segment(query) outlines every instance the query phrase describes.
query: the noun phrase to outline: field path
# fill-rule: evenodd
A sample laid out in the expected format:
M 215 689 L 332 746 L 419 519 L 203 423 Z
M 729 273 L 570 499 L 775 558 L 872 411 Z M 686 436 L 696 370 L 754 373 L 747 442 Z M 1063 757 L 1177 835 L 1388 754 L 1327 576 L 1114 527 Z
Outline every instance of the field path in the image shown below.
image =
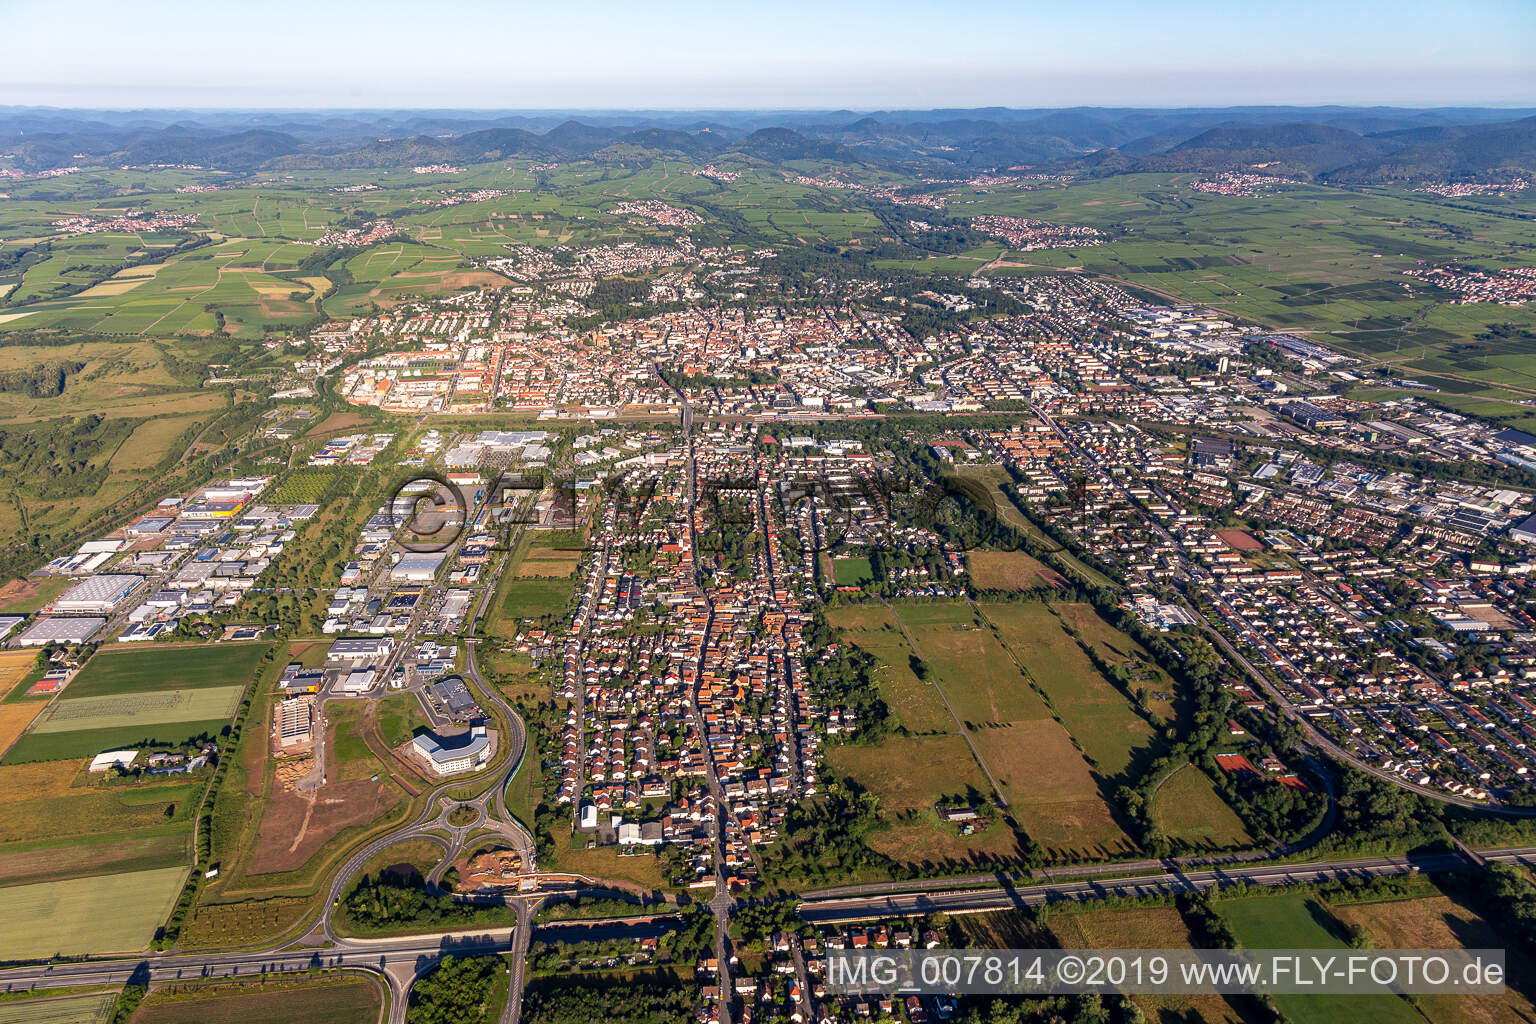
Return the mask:
M 978 765 L 986 776 L 994 791 L 999 806 L 1006 809 L 1009 805 L 1006 797 L 966 727 L 954 710 L 943 687 L 936 681 L 929 683 L 939 695 L 944 706 L 954 722 L 958 733 L 965 741 Z M 921 653 L 898 612 L 883 596 L 882 602 L 895 620 L 903 637 L 911 650 L 921 659 Z
M 316 801 L 316 794 L 312 791 L 304 794 L 307 804 L 304 818 L 296 833 L 293 841 L 289 848 L 288 853 L 294 853 L 305 837 L 313 812 Z

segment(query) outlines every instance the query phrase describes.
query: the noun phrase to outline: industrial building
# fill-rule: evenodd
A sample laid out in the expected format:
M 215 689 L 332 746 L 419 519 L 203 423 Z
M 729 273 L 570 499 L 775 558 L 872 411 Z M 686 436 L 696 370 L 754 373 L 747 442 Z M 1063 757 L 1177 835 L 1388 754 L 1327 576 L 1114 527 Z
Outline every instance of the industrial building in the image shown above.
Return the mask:
M 144 582 L 145 577 L 128 574 L 106 574 L 88 578 L 75 584 L 53 604 L 52 609 L 55 613 L 70 614 L 104 614 L 112 612 L 132 591 Z
M 310 742 L 312 738 L 313 711 L 314 703 L 312 697 L 303 696 L 283 700 L 278 707 L 278 730 L 280 746 L 286 747 Z
M 340 639 L 333 642 L 327 653 L 326 660 L 330 667 L 341 667 L 345 665 L 354 665 L 369 664 L 388 657 L 393 647 L 393 641 L 388 638 L 361 638 L 357 639 Z
M 18 646 L 44 646 L 50 644 L 76 645 L 86 643 L 106 625 L 106 619 L 99 617 L 45 617 L 37 620 L 16 642 Z
M 391 569 L 389 578 L 393 582 L 433 582 L 446 556 L 445 552 L 432 552 L 430 553 L 410 553 L 402 555 Z
M 475 699 L 468 689 L 463 679 L 458 676 L 451 676 L 432 683 L 427 687 L 428 694 L 443 707 L 451 717 L 460 718 L 470 714 L 479 714 L 479 709 Z

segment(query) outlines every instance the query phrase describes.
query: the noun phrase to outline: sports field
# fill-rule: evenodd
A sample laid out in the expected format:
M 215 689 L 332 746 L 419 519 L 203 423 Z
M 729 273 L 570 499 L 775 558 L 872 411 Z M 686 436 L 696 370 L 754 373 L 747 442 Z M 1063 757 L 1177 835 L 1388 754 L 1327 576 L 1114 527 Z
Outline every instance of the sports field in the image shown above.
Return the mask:
M 89 877 L 0 888 L 0 916 L 8 925 L 0 934 L 0 960 L 45 959 L 55 954 L 75 955 L 143 950 L 170 912 L 188 873 L 185 867 L 169 867 L 155 870 Z
M 245 644 L 170 646 L 139 651 L 103 652 L 92 658 L 69 685 L 67 692 L 70 699 L 127 693 L 219 687 L 242 686 L 249 681 L 270 644 Z
M 0 1024 L 105 1024 L 110 1020 L 116 1000 L 116 993 L 108 992 L 94 994 L 0 1002 Z
M 862 586 L 873 581 L 873 572 L 870 560 L 864 557 L 844 557 L 833 559 L 835 583 L 840 586 Z

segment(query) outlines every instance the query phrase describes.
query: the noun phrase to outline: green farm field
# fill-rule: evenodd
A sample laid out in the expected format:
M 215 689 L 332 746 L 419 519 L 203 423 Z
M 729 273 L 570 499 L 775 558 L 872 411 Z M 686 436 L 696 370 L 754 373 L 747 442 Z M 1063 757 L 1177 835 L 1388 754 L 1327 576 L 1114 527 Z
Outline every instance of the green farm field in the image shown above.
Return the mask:
M 244 689 L 240 686 L 221 686 L 182 690 L 153 691 L 133 694 L 114 694 L 66 699 L 56 702 L 32 730 L 32 735 L 96 730 L 126 723 L 145 730 L 168 724 L 231 717 L 239 703 Z
M 0 888 L 0 915 L 10 924 L 0 939 L 0 960 L 44 959 L 54 954 L 92 954 L 135 951 L 146 947 L 157 929 L 169 914 L 188 872 L 185 867 L 169 867 L 155 870 L 99 876 Z
M 0 1024 L 109 1024 L 116 999 L 116 993 L 109 992 L 48 998 L 0 1002 Z
M 964 202 L 966 214 L 1003 214 L 1099 228 L 1111 235 L 1105 245 L 1004 255 L 991 274 L 1033 273 L 1070 266 L 1153 290 L 1176 300 L 1205 304 L 1271 328 L 1319 334 L 1366 357 L 1410 361 L 1413 370 L 1456 369 L 1435 361 L 1439 354 L 1498 323 L 1536 327 L 1536 310 L 1506 308 L 1488 304 L 1448 305 L 1445 295 L 1402 276 L 1419 261 L 1467 260 L 1496 266 L 1531 266 L 1536 259 L 1526 223 L 1508 216 L 1453 207 L 1416 196 L 1375 194 L 1314 185 L 1290 185 L 1258 198 L 1201 194 L 1187 187 L 1198 175 L 1137 173 L 1010 194 L 1005 190 Z M 1498 381 L 1500 369 L 1536 374 L 1531 348 L 1494 358 L 1488 370 L 1457 371 L 1457 375 Z
M 256 983 L 174 985 L 161 987 L 149 994 L 131 1019 L 132 1024 L 371 1024 L 378 1019 L 383 1000 L 380 984 L 365 975 L 334 975 L 311 979 L 286 979 Z
M 253 676 L 262 657 L 270 647 L 265 644 L 221 644 L 217 645 L 169 646 L 140 651 L 102 652 L 89 661 L 65 691 L 69 699 L 157 691 L 244 686 Z
M 941 687 L 958 717 L 972 730 L 989 724 L 1045 718 L 1045 706 L 991 630 L 976 623 L 969 606 L 959 602 L 934 602 L 898 608 L 898 613 L 914 643 L 918 655 L 929 668 L 937 686 Z
M 117 725 L 57 732 L 29 732 L 16 742 L 0 764 L 13 765 L 36 761 L 52 761 L 90 757 L 103 752 L 141 744 L 176 745 L 198 736 L 217 737 L 229 723 L 228 715 L 214 719 L 200 720 L 181 720 L 160 724 L 147 723 L 136 726 Z

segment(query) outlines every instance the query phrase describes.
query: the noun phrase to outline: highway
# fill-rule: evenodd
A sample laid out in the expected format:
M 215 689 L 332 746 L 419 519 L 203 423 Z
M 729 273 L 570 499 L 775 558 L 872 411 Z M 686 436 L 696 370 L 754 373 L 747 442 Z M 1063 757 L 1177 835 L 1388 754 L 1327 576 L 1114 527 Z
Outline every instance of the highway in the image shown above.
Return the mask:
M 916 892 L 816 898 L 803 901 L 797 908 L 801 918 L 819 924 L 934 913 L 971 913 L 1015 908 L 1069 900 L 1077 901 L 1114 896 L 1174 895 L 1236 884 L 1274 886 L 1348 878 L 1363 878 L 1445 871 L 1468 866 L 1469 860 L 1456 852 L 1415 857 L 1380 857 L 1301 864 L 1265 864 L 1227 868 L 1163 871 L 1127 877 L 1061 880 L 1020 886 L 1002 884 L 970 889 L 932 889 Z M 1536 846 L 1478 851 L 1484 860 L 1511 863 L 1536 863 Z
M 205 978 L 248 978 L 307 971 L 312 968 L 345 968 L 383 973 L 402 1012 L 409 982 L 446 954 L 506 954 L 518 948 L 516 932 L 504 928 L 462 930 L 377 939 L 339 938 L 322 947 L 297 945 L 280 951 L 188 954 L 73 961 L 0 970 L 0 991 L 14 992 L 46 987 L 156 983 Z M 802 920 L 822 924 L 934 912 L 971 913 L 1014 908 L 1064 900 L 1086 900 L 1118 895 L 1175 894 L 1234 884 L 1269 886 L 1343 878 L 1365 878 L 1442 871 L 1468 866 L 1469 860 L 1458 853 L 1421 856 L 1345 859 L 1304 864 L 1268 864 L 1157 872 L 1102 880 L 1070 879 L 1023 886 L 1003 885 L 957 889 L 934 887 L 923 891 L 855 896 L 819 896 L 801 901 L 797 910 Z M 1536 865 L 1536 845 L 1479 850 L 1477 856 L 1487 861 Z M 585 928 L 610 929 L 622 923 L 616 919 L 543 926 L 541 932 L 578 932 Z M 659 924 L 667 915 L 656 915 L 646 921 Z M 531 912 L 518 923 L 531 923 Z

